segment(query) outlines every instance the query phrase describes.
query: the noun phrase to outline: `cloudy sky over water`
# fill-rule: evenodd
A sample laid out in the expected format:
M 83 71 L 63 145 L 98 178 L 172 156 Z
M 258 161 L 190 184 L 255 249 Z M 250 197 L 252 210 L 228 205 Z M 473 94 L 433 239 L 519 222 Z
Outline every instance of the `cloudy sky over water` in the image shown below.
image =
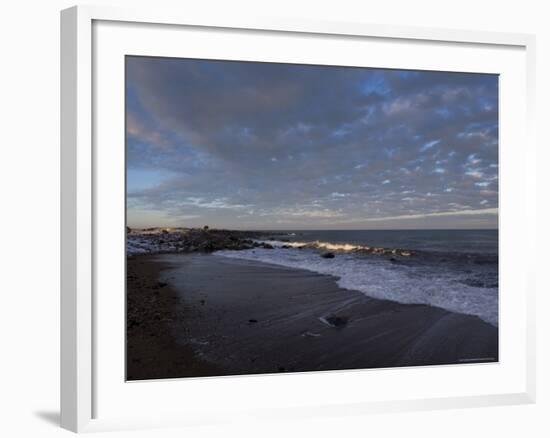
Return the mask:
M 498 187 L 498 77 L 494 75 L 353 68 L 138 57 L 126 57 L 127 206 L 129 227 L 168 226 L 204 226 L 249 229 L 497 228 Z

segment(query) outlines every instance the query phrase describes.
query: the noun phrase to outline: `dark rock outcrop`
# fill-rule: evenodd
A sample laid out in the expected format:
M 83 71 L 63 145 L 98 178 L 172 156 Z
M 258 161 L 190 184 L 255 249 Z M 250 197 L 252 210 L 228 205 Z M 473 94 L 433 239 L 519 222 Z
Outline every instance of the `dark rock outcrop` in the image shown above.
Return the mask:
M 220 250 L 251 250 L 257 248 L 272 250 L 276 247 L 271 242 L 266 240 L 266 235 L 260 232 L 212 229 L 205 226 L 201 228 L 151 228 L 138 230 L 127 227 L 127 254 L 131 256 L 143 254 L 204 252 L 208 253 Z M 362 246 L 351 250 L 355 252 L 376 255 L 384 255 L 391 256 L 390 262 L 400 257 L 408 257 L 416 254 L 412 251 L 404 249 Z M 316 242 L 302 244 L 298 246 L 285 244 L 281 246 L 285 249 L 303 249 L 324 250 Z M 320 253 L 321 257 L 329 259 L 334 258 L 339 251 L 332 252 L 326 251 Z M 288 239 L 281 238 L 277 239 L 270 234 L 268 239 L 281 241 Z M 484 263 L 483 259 L 480 263 Z
M 326 322 L 331 326 L 336 328 L 340 328 L 345 327 L 348 323 L 348 319 L 347 317 L 333 316 L 329 316 L 325 318 Z
M 263 245 L 253 240 L 259 238 L 260 234 L 255 232 L 237 231 L 209 229 L 208 226 L 200 229 L 185 229 L 179 228 L 169 229 L 160 229 L 132 230 L 128 236 L 127 242 L 128 252 L 129 255 L 160 253 L 197 252 L 211 252 L 224 249 L 235 250 L 251 249 Z

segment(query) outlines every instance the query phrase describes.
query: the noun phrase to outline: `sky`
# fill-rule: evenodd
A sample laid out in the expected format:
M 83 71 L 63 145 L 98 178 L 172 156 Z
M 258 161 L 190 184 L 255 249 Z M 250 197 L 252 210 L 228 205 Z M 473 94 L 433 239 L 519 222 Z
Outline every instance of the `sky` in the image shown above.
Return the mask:
M 129 227 L 209 227 L 239 229 L 423 229 L 498 228 L 498 75 L 400 70 L 127 56 L 126 61 L 126 118 L 127 220 Z

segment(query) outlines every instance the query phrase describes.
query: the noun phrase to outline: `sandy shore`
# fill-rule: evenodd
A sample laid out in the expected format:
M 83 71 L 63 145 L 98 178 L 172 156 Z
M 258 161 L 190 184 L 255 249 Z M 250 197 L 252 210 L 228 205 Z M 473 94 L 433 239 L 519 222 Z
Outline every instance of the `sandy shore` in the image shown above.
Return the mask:
M 364 294 L 339 288 L 334 277 L 319 275 L 311 272 L 227 258 L 215 255 L 179 254 L 137 257 L 128 259 L 128 379 L 134 379 L 347 369 L 487 362 L 498 360 L 498 329 L 476 317 L 457 314 L 425 305 L 408 305 L 368 298 Z
M 194 351 L 191 347 L 179 344 L 175 340 L 173 333 L 185 333 L 186 328 L 183 323 L 186 319 L 188 310 L 173 288 L 159 280 L 162 271 L 169 268 L 168 264 L 162 262 L 155 256 L 141 256 L 127 259 L 127 316 L 126 320 L 127 334 L 126 376 L 128 380 L 154 379 L 187 376 L 217 375 L 219 372 L 216 367 L 197 358 Z

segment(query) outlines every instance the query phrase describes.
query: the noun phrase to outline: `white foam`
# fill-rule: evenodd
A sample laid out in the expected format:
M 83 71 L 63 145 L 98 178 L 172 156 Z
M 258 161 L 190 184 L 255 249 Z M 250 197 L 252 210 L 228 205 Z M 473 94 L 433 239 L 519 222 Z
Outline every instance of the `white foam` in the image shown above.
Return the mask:
M 337 282 L 340 287 L 362 292 L 370 297 L 411 304 L 426 304 L 446 309 L 453 312 L 474 315 L 495 326 L 498 326 L 498 290 L 468 286 L 457 281 L 457 274 L 450 271 L 431 275 L 427 275 L 409 266 L 391 264 L 386 260 L 360 257 L 352 253 L 343 253 L 332 259 L 321 258 L 317 251 L 305 249 L 301 251 L 290 249 L 265 249 L 257 248 L 252 250 L 234 251 L 225 250 L 216 252 L 220 256 L 262 262 L 293 268 L 304 269 L 318 273 L 332 275 L 338 278 Z M 270 241 L 273 246 L 282 246 Z M 287 241 L 281 244 L 292 246 Z
M 329 250 L 334 251 L 346 251 L 369 250 L 371 247 L 366 246 L 347 244 L 338 244 L 326 242 L 318 241 L 308 242 L 296 241 L 292 241 L 288 242 L 275 240 L 255 240 L 259 243 L 265 243 L 270 244 L 275 247 L 280 248 L 284 246 L 288 246 L 294 248 L 301 247 L 316 248 Z
M 139 237 L 135 236 L 127 236 L 127 250 L 126 248 L 127 255 L 132 255 L 145 254 L 153 252 L 152 246 L 150 242 L 144 239 L 140 239 Z
M 148 238 L 144 238 L 138 235 L 127 235 L 127 255 L 152 254 L 162 252 L 161 246 L 156 240 Z

